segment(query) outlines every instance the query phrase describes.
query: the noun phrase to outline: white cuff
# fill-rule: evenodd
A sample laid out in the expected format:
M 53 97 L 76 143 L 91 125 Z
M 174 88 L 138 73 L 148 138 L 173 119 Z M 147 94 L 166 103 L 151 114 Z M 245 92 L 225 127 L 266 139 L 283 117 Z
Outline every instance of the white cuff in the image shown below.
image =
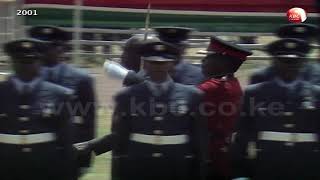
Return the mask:
M 123 80 L 127 75 L 129 71 L 129 70 L 124 67 L 121 65 L 119 63 L 107 60 L 106 60 L 104 64 L 104 70 L 107 75 L 111 77 L 116 79 L 120 79 Z
M 241 177 L 239 178 L 235 178 L 231 180 L 251 180 L 249 178 L 245 177 Z

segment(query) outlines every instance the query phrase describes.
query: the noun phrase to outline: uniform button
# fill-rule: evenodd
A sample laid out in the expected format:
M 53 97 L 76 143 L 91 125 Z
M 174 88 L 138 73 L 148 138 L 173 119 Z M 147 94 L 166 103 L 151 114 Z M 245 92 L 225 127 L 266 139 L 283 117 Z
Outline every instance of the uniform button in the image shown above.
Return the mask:
M 163 119 L 163 117 L 159 116 L 154 117 L 154 120 L 157 121 L 162 121 Z
M 30 118 L 28 117 L 19 117 L 19 119 L 18 117 L 19 121 L 25 122 L 30 120 Z
M 163 133 L 163 131 L 161 130 L 154 130 L 153 133 L 157 135 L 162 135 Z
M 185 100 L 178 100 L 177 103 L 180 104 L 186 104 L 188 102 Z
M 0 113 L 0 117 L 4 117 L 2 118 L 7 117 L 7 114 L 3 114 L 5 113 L 1 114 Z
M 155 107 L 158 108 L 164 108 L 165 105 L 163 104 L 156 104 Z
M 83 124 L 84 122 L 83 123 L 83 118 L 80 116 L 74 116 L 74 118 L 73 123 L 76 124 Z
M 28 105 L 20 105 L 19 108 L 25 110 L 31 109 L 30 108 L 30 106 Z
M 154 153 L 153 152 L 152 157 L 162 157 L 164 155 L 161 153 Z
M 287 142 L 283 144 L 286 146 L 291 147 L 295 146 L 295 143 L 291 142 Z
M 193 155 L 186 155 L 185 157 L 186 159 L 190 159 L 194 157 Z
M 287 116 L 293 116 L 295 114 L 292 112 L 284 112 L 284 114 L 282 115 Z
M 26 152 L 32 152 L 32 148 L 22 148 L 22 152 L 28 153 Z
M 295 126 L 295 124 L 285 124 L 284 127 L 287 128 L 294 128 Z
M 228 152 L 228 148 L 227 147 L 223 147 L 219 149 L 221 150 L 220 151 L 225 153 Z
M 19 133 L 23 134 L 27 134 L 31 132 L 28 130 L 20 130 Z
M 259 107 L 261 108 L 258 108 L 258 111 L 262 112 L 260 111 L 266 111 L 268 109 L 264 107 Z

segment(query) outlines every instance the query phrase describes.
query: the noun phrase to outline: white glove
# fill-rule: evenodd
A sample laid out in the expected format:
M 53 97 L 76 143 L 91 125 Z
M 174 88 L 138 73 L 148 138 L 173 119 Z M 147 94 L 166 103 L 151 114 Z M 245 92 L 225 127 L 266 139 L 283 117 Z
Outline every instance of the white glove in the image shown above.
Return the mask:
M 129 70 L 124 67 L 118 63 L 113 61 L 107 60 L 106 60 L 104 64 L 104 70 L 107 75 L 113 78 L 123 80 L 127 75 L 129 71 Z

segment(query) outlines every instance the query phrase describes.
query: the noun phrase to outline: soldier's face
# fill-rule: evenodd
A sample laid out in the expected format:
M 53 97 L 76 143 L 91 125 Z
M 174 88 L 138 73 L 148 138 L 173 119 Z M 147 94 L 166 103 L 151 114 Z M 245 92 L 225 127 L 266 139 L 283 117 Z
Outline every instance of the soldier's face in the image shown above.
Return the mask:
M 278 59 L 274 60 L 274 65 L 277 71 L 277 74 L 282 78 L 286 80 L 292 80 L 296 79 L 299 75 L 303 67 L 304 63 L 303 59 L 290 59 L 280 58 L 282 59 Z
M 156 78 L 162 76 L 167 76 L 171 70 L 172 70 L 174 66 L 173 62 L 158 62 L 144 61 L 144 67 L 147 73 L 151 78 L 156 77 Z
M 165 73 L 170 71 L 171 70 L 173 66 L 173 62 L 160 62 L 148 61 L 144 61 L 146 70 L 149 72 L 153 72 L 155 73 L 159 72 L 161 73 L 165 72 Z
M 206 56 L 202 61 L 202 71 L 203 75 L 207 77 L 211 76 L 215 74 L 221 74 L 223 70 L 223 67 L 221 63 L 219 63 L 219 57 L 211 56 Z
M 64 47 L 62 46 L 55 46 L 57 47 L 50 48 L 46 53 L 46 57 L 44 57 L 44 65 L 46 66 L 50 66 L 54 65 L 60 61 L 62 56 L 63 56 L 64 52 Z
M 141 64 L 141 55 L 136 51 L 138 50 L 131 50 L 125 49 L 122 54 L 121 57 L 121 61 L 125 63 L 123 64 L 132 65 L 129 67 L 134 66 L 135 68 L 139 68 Z
M 40 60 L 35 60 L 31 63 L 24 63 L 18 60 L 19 59 L 14 59 L 13 62 L 13 68 L 15 72 L 15 73 L 20 79 L 25 80 L 30 80 L 39 75 L 41 64 L 40 65 Z

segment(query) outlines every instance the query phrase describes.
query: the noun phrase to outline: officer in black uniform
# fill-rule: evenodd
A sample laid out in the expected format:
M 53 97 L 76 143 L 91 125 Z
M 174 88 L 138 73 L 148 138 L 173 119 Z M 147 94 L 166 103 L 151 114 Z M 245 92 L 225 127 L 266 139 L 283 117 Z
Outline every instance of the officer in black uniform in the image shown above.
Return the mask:
M 305 64 L 305 57 L 310 48 L 307 42 L 297 39 L 283 39 L 272 43 L 268 46 L 267 50 L 274 58 L 275 77 L 271 80 L 265 81 L 261 83 L 248 86 L 245 91 L 242 108 L 242 115 L 238 122 L 235 141 L 233 146 L 234 176 L 238 178 L 243 177 L 249 177 L 253 180 L 282 180 L 286 179 L 295 180 L 301 179 L 306 180 L 320 179 L 320 174 L 318 168 L 320 164 L 319 147 L 320 87 L 303 80 L 302 76 L 300 75 Z
M 194 87 L 188 86 L 173 82 L 169 75 L 168 71 L 174 64 L 178 57 L 178 49 L 167 43 L 159 41 L 157 42 L 149 42 L 142 46 L 142 59 L 144 60 L 146 72 L 150 78 L 142 83 L 126 88 L 115 96 L 116 107 L 113 116 L 112 132 L 113 144 L 110 144 L 110 135 L 85 143 L 83 150 L 92 150 L 98 155 L 113 149 L 113 164 L 112 175 L 113 179 L 130 180 L 148 179 L 159 180 L 176 180 L 201 179 L 200 175 L 205 176 L 205 173 L 200 171 L 206 157 L 206 129 L 204 119 L 200 114 L 199 107 L 202 96 L 201 92 Z
M 49 26 L 37 26 L 31 28 L 29 31 L 29 35 L 34 38 L 49 42 L 50 47 L 46 53 L 45 51 L 44 66 L 42 69 L 42 75 L 44 79 L 51 82 L 74 90 L 74 95 L 72 109 L 74 132 L 73 143 L 83 142 L 94 138 L 95 134 L 95 103 L 94 80 L 87 73 L 63 62 L 64 50 L 66 43 L 71 40 L 71 34 L 57 27 Z M 78 165 L 79 167 L 78 172 L 82 175 L 90 165 L 91 155 L 82 155 L 79 159 Z
M 0 172 L 1 180 L 71 180 L 70 173 L 72 157 L 71 128 L 70 114 L 64 106 L 69 104 L 72 94 L 72 90 L 44 81 L 39 77 L 40 69 L 40 59 L 43 58 L 40 53 L 46 45 L 38 40 L 25 39 L 23 40 L 12 41 L 4 45 L 4 51 L 11 57 L 14 73 L 8 80 L 0 83 L 0 163 Z
M 319 30 L 317 26 L 310 24 L 287 24 L 289 25 L 284 25 L 277 30 L 276 35 L 281 38 L 296 38 L 305 40 L 309 42 L 310 42 L 316 38 Z M 254 84 L 262 82 L 269 80 L 273 78 L 275 74 L 274 66 L 272 65 L 260 70 L 259 70 L 252 75 L 249 81 L 249 84 Z M 319 81 L 318 75 L 320 74 L 319 69 L 318 69 L 316 64 L 309 63 L 305 68 L 305 73 L 303 73 L 304 79 L 316 83 Z

